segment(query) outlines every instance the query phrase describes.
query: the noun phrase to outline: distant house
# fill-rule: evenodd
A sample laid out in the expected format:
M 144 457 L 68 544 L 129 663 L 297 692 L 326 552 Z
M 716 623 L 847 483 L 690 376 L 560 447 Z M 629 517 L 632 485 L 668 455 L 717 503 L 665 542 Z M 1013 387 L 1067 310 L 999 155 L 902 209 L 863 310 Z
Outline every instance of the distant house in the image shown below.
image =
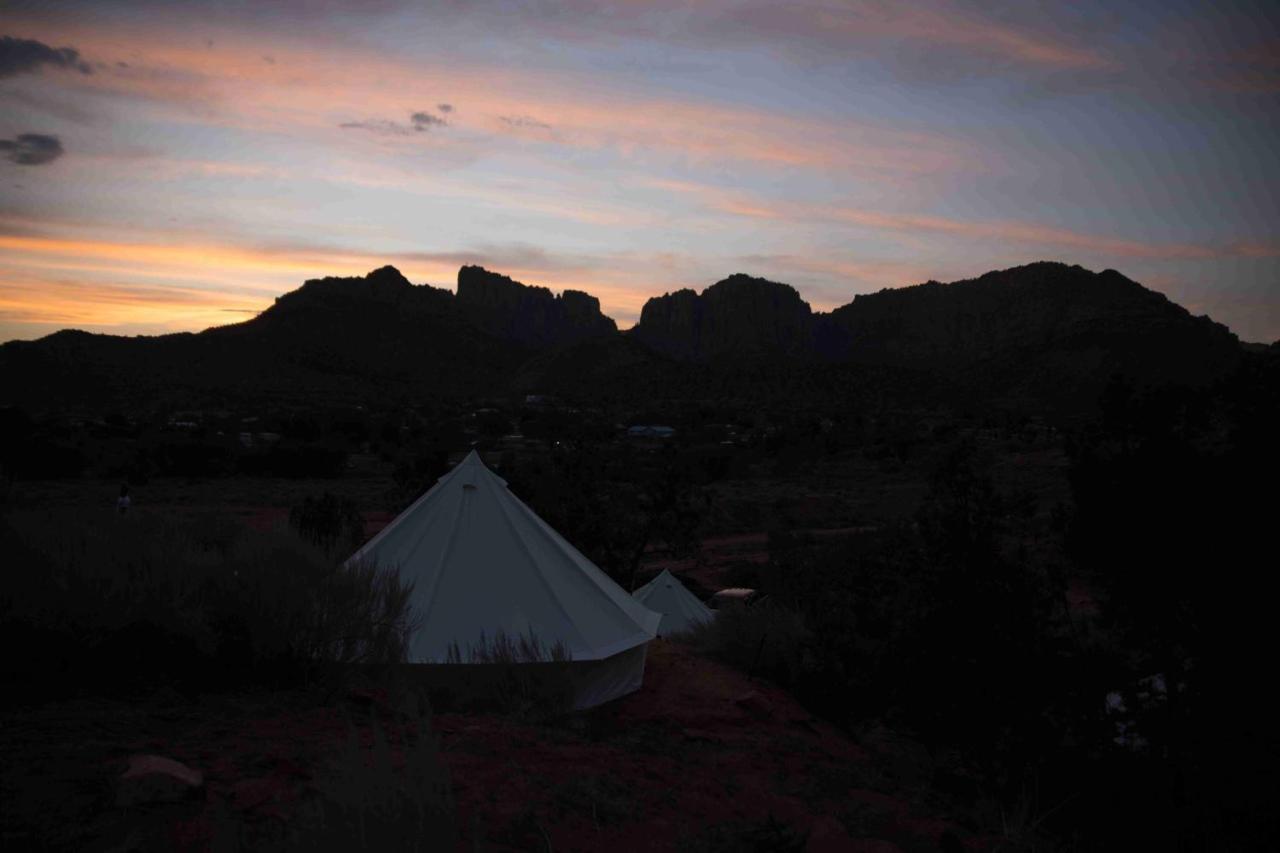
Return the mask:
M 193 430 L 199 428 L 203 419 L 203 412 L 199 411 L 176 411 L 171 414 L 167 422 L 167 427 L 171 429 Z
M 524 435 L 516 433 L 502 436 L 496 443 L 496 449 L 506 451 L 517 451 L 526 449 L 529 444 Z
M 759 599 L 756 589 L 746 588 L 727 588 L 719 591 L 710 597 L 705 605 L 711 610 L 719 610 L 728 605 L 736 605 L 749 606 Z
M 664 439 L 669 438 L 675 435 L 675 429 L 662 425 L 633 425 L 627 429 L 627 434 L 629 438 L 653 438 Z

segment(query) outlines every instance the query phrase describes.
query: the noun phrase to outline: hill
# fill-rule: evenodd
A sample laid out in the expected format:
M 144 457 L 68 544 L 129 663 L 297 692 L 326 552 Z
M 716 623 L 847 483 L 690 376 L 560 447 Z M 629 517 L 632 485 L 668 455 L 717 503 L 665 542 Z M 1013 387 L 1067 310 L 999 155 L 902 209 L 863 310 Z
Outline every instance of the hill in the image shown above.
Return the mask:
M 308 404 L 360 400 L 375 392 L 385 400 L 420 394 L 467 396 L 503 386 L 508 375 L 530 356 L 533 343 L 546 347 L 581 338 L 581 324 L 599 330 L 606 323 L 592 297 L 552 297 L 546 289 L 529 287 L 475 267 L 464 267 L 459 276 L 460 297 L 444 289 L 412 284 L 389 265 L 361 277 L 311 279 L 251 320 L 198 333 L 129 338 L 67 330 L 33 342 L 11 342 L 0 347 L 0 401 L 36 409 L 124 409 L 218 405 L 229 400 Z M 549 307 L 523 326 L 530 305 Z M 610 320 L 606 331 L 617 331 Z
M 686 289 L 648 300 L 632 335 L 658 352 L 684 359 L 704 360 L 719 357 L 763 353 L 775 356 L 810 355 L 813 351 L 813 319 L 810 307 L 792 286 L 736 273 L 699 293 Z
M 816 312 L 788 285 L 737 273 L 698 293 L 685 289 L 648 300 L 634 329 L 621 334 L 590 294 L 570 290 L 559 295 L 471 265 L 459 270 L 457 292 L 411 283 L 389 265 L 361 277 L 312 279 L 249 321 L 190 334 L 127 338 L 72 331 L 0 346 L 0 403 L 38 410 L 129 410 L 266 400 L 285 405 L 408 399 L 426 395 L 467 398 L 544 390 L 602 399 L 739 398 L 856 397 L 868 382 L 882 392 L 929 404 L 950 397 L 1060 413 L 1090 406 L 1111 374 L 1121 373 L 1140 383 L 1201 383 L 1223 375 L 1239 361 L 1244 347 L 1226 328 L 1181 307 L 1113 270 L 1099 272 L 1043 261 L 950 284 L 933 282 L 860 296 L 828 314 Z
M 862 295 L 828 314 L 811 312 L 791 286 L 741 275 L 731 276 L 699 294 L 686 290 L 649 300 L 632 335 L 656 350 L 690 362 L 750 357 L 766 351 L 782 359 L 799 357 L 818 362 L 890 367 L 940 378 L 966 395 L 1062 410 L 1089 405 L 1112 374 L 1121 373 L 1143 383 L 1203 383 L 1228 372 L 1240 359 L 1242 345 L 1224 326 L 1197 316 L 1111 269 L 1098 273 L 1060 263 L 1038 262 L 950 284 L 934 282 Z

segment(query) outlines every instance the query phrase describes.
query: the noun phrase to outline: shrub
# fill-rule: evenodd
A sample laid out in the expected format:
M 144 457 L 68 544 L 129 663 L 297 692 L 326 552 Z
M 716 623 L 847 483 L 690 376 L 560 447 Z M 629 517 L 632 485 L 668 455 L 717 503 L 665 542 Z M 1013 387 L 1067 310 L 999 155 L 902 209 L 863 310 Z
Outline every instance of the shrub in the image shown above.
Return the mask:
M 764 819 L 747 823 L 736 821 L 709 826 L 695 836 L 681 839 L 680 849 L 694 853 L 798 853 L 806 849 L 807 833 L 778 820 L 772 814 Z
M 597 829 L 626 822 L 635 818 L 639 810 L 634 790 L 624 782 L 612 774 L 604 773 L 596 775 L 574 776 L 557 786 L 552 795 L 553 804 L 559 815 L 574 814 L 585 817 L 589 816 Z
M 0 578 L 0 633 L 8 640 L 2 666 L 10 673 L 53 676 L 67 670 L 108 679 L 218 679 L 236 681 L 270 673 L 303 676 L 324 664 L 385 663 L 403 660 L 411 624 L 409 609 L 410 590 L 395 573 L 370 565 L 341 566 L 289 531 L 262 533 L 209 521 L 181 520 L 149 513 L 87 517 L 60 513 L 11 514 L 0 526 L 0 542 L 12 558 Z
M 713 620 L 695 627 L 683 635 L 683 639 L 709 656 L 754 675 L 758 675 L 788 686 L 795 684 L 810 663 L 811 655 L 808 648 L 812 635 L 798 611 L 767 601 L 751 606 L 731 604 L 722 608 Z
M 451 645 L 443 664 L 429 664 L 432 704 L 439 709 L 484 712 L 492 711 L 534 721 L 542 721 L 560 716 L 569 710 L 572 702 L 573 681 L 569 666 L 571 654 L 561 641 L 548 645 L 531 633 L 514 637 L 500 631 L 490 640 L 482 634 L 478 643 L 469 644 L 465 653 L 457 643 Z
M 340 549 L 347 553 L 359 546 L 363 540 L 363 519 L 353 501 L 325 492 L 319 496 L 309 496 L 290 510 L 289 519 L 290 526 L 303 538 L 320 548 L 328 555 Z
M 439 755 L 438 745 L 424 717 L 413 740 L 402 743 L 403 761 L 398 769 L 385 736 L 375 719 L 371 720 L 373 741 L 367 754 L 353 729 L 343 749 L 328 773 L 319 779 L 319 820 L 306 828 L 294 849 L 338 849 L 356 851 L 421 851 L 454 848 L 458 840 L 449 774 Z
M 287 823 L 250 824 L 236 819 L 226 808 L 214 812 L 211 849 L 228 853 L 243 850 L 292 851 L 332 850 L 349 851 L 419 851 L 454 849 L 460 841 L 449 775 L 426 716 L 421 716 L 413 732 L 402 734 L 394 752 L 375 716 L 370 718 L 371 745 L 365 749 L 358 729 L 349 726 L 346 740 L 327 768 L 316 777 L 312 794 Z
M 482 631 L 478 642 L 467 646 L 465 656 L 457 642 L 452 643 L 447 651 L 446 664 L 516 664 L 550 662 L 564 662 L 570 659 L 569 649 L 559 640 L 550 646 L 543 644 L 532 631 L 514 638 L 500 629 L 490 641 Z

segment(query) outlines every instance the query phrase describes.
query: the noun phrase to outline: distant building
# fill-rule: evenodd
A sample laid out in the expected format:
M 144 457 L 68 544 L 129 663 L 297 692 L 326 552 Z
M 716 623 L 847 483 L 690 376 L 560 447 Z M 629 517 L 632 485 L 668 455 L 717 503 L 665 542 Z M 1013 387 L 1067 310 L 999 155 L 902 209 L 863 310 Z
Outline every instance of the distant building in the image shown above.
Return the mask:
M 712 610 L 719 610 L 728 605 L 750 606 L 758 599 L 757 590 L 749 588 L 725 588 L 712 595 L 706 603 L 707 607 Z
M 660 425 L 633 425 L 627 429 L 627 435 L 631 438 L 653 438 L 664 439 L 669 438 L 675 435 L 675 429 L 668 426 Z

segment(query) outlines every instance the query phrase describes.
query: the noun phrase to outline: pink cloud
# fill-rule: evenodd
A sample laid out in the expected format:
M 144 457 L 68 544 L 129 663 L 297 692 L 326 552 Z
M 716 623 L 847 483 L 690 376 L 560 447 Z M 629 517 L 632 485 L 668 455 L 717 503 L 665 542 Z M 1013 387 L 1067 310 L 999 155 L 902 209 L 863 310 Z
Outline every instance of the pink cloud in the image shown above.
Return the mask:
M 746 107 L 680 96 L 610 91 L 606 80 L 584 87 L 579 76 L 532 69 L 476 65 L 440 57 L 405 59 L 343 44 L 294 41 L 278 33 L 212 32 L 213 48 L 188 33 L 149 29 L 144 33 L 104 27 L 46 26 L 47 35 L 35 24 L 32 31 L 76 44 L 87 56 L 129 56 L 128 68 L 109 66 L 99 73 L 65 83 L 82 91 L 153 102 L 190 119 L 265 133 L 298 135 L 334 147 L 410 151 L 419 149 L 483 151 L 503 139 L 519 139 L 528 144 L 610 151 L 632 161 L 664 156 L 700 163 L 738 161 L 788 168 L 921 174 L 970 166 L 978 159 L 962 142 L 941 135 L 779 110 Z M 421 134 L 360 134 L 341 130 L 343 124 L 407 121 L 411 112 L 445 98 L 458 108 L 449 114 L 448 127 Z M 276 63 L 267 65 L 260 57 L 268 51 Z
M 1268 244 L 1238 243 L 1216 246 L 1199 244 L 1146 242 L 1086 233 L 1064 228 L 1017 220 L 981 221 L 925 214 L 897 213 L 829 205 L 766 201 L 707 188 L 700 191 L 704 203 L 712 209 L 744 217 L 780 221 L 837 223 L 870 230 L 895 232 L 903 235 L 940 234 L 963 238 L 1020 243 L 1030 245 L 1067 247 L 1114 257 L 1160 260 L 1209 259 L 1223 257 L 1271 257 L 1278 249 Z

